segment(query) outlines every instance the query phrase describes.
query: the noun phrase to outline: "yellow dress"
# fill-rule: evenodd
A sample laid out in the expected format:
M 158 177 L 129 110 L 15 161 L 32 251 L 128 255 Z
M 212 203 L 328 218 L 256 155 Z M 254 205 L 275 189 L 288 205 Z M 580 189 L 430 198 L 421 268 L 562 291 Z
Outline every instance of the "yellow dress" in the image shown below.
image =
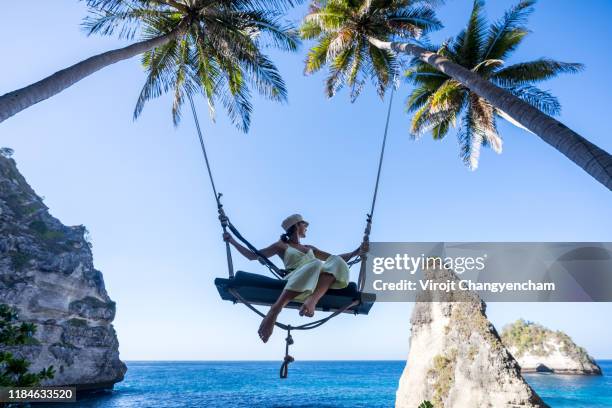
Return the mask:
M 316 258 L 312 249 L 305 253 L 289 245 L 285 252 L 283 260 L 286 270 L 293 270 L 284 278 L 287 282 L 284 289 L 301 292 L 294 300 L 302 303 L 315 290 L 321 272 L 332 274 L 336 279 L 332 284 L 330 288 L 335 289 L 341 289 L 346 287 L 349 282 L 349 268 L 346 262 L 340 256 L 334 255 L 329 256 L 325 262 Z

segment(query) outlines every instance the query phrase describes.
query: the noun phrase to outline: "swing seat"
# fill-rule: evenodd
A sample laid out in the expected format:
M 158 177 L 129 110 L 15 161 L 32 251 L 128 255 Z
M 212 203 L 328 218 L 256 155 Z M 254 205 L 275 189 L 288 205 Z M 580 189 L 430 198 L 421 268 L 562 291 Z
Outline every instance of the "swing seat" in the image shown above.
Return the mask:
M 272 278 L 257 274 L 242 271 L 238 271 L 233 278 L 216 278 L 214 282 L 222 299 L 236 303 L 240 301 L 227 290 L 234 289 L 240 296 L 253 305 L 271 306 L 278 298 L 284 288 L 286 281 Z M 334 312 L 343 308 L 354 300 L 359 299 L 360 303 L 346 310 L 347 313 L 367 315 L 372 307 L 376 299 L 376 294 L 359 292 L 355 283 L 351 281 L 345 289 L 329 289 L 316 306 L 317 311 Z M 301 307 L 303 303 L 291 302 L 285 307 L 296 309 Z

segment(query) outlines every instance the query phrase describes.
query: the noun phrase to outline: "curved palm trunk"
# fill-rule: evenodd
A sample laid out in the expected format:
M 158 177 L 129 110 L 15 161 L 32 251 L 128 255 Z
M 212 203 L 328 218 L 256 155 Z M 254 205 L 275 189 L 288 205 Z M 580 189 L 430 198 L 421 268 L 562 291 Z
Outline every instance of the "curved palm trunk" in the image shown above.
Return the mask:
M 546 142 L 570 159 L 603 185 L 612 191 L 612 155 L 600 148 L 555 119 L 537 109 L 531 105 L 471 71 L 435 53 L 413 44 L 389 42 L 385 42 L 371 37 L 369 41 L 378 48 L 409 54 L 416 57 L 463 84 L 477 94 L 489 101 L 492 105 L 508 114 L 526 128 L 537 135 Z
M 55 73 L 35 83 L 4 95 L 0 97 L 0 122 L 39 102 L 51 97 L 71 86 L 77 82 L 103 68 L 126 59 L 131 58 L 144 52 L 164 44 L 182 33 L 188 24 L 184 21 L 168 34 L 132 44 L 123 48 L 113 50 L 96 55 Z

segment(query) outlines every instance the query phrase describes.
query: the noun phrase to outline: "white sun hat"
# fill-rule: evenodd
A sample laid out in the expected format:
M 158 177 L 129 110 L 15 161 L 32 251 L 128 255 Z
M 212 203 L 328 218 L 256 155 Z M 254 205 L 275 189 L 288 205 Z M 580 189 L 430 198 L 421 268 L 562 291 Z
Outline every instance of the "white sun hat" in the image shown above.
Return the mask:
M 308 225 L 308 222 L 304 220 L 301 214 L 293 214 L 288 217 L 284 220 L 283 221 L 281 225 L 283 229 L 287 232 L 292 226 L 300 222 L 304 222 Z

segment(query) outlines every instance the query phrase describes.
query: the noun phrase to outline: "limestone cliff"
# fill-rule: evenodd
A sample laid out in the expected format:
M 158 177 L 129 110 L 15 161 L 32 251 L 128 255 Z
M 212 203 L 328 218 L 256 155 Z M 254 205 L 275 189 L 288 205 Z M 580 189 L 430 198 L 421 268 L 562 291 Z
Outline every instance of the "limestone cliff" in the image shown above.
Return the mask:
M 520 319 L 514 323 L 505 327 L 502 332 L 502 340 L 510 352 L 517 360 L 523 372 L 548 372 L 560 374 L 602 375 L 602 371 L 593 358 L 589 356 L 585 349 L 576 345 L 568 335 L 559 331 L 553 331 L 537 324 Z
M 86 229 L 82 226 L 66 227 L 49 214 L 48 209 L 27 183 L 5 151 L 5 155 L 0 154 L 0 302 L 13 306 L 18 310 L 20 320 L 33 322 L 38 326 L 34 344 L 22 347 L 14 351 L 25 356 L 33 363 L 32 370 L 38 370 L 53 364 L 57 375 L 47 384 L 60 385 L 75 385 L 80 389 L 92 389 L 111 388 L 114 383 L 122 380 L 127 367 L 120 361 L 116 334 L 111 323 L 115 316 L 115 303 L 111 301 L 105 289 L 102 273 L 94 268 L 90 245 L 85 238 Z
M 411 336 L 408 360 L 400 381 L 396 396 L 396 408 L 414 408 L 427 399 L 437 408 L 524 407 L 548 407 L 521 376 L 518 364 L 502 343 L 493 325 L 488 321 L 485 311 L 486 305 L 474 292 L 443 293 L 420 293 L 411 318 Z M 424 270 L 425 279 L 441 282 L 458 279 L 455 273 L 442 269 Z

